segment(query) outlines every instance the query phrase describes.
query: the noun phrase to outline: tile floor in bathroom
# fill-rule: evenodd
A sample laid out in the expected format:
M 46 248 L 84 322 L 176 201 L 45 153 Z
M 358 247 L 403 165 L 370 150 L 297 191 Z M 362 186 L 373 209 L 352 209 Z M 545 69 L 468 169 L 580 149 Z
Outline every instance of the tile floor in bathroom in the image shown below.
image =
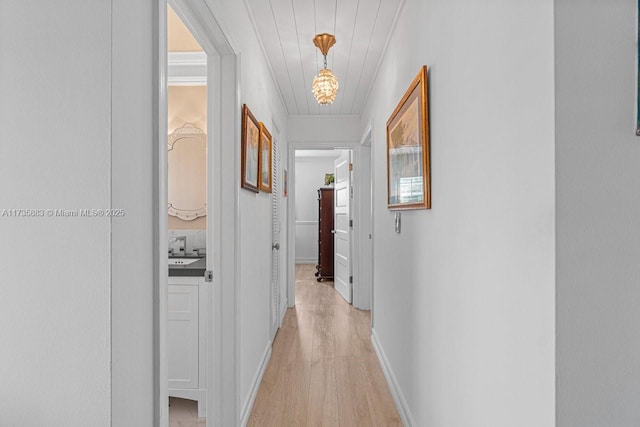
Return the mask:
M 206 419 L 197 417 L 197 402 L 185 399 L 170 397 L 169 400 L 169 423 L 170 427 L 204 427 L 206 424 Z

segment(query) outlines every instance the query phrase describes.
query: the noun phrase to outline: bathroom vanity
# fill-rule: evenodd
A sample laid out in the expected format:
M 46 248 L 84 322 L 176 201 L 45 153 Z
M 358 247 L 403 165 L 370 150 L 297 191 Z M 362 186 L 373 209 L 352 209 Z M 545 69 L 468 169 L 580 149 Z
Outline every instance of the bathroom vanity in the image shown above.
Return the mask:
M 169 220 L 179 226 L 173 230 L 169 226 L 169 252 L 166 351 L 168 367 L 168 396 L 198 401 L 198 418 L 206 418 L 206 396 L 207 380 L 206 373 L 208 308 L 210 285 L 203 280 L 206 267 L 206 230 L 195 227 L 180 227 L 181 223 L 199 220 L 207 214 L 206 191 L 206 133 L 192 124 L 186 123 L 168 136 L 168 186 L 167 191 Z
M 169 396 L 183 398 L 198 401 L 198 417 L 206 418 L 206 360 L 207 306 L 209 288 L 203 278 L 206 265 L 206 258 L 196 258 L 181 257 L 169 259 L 168 296 L 167 355 L 168 360 Z

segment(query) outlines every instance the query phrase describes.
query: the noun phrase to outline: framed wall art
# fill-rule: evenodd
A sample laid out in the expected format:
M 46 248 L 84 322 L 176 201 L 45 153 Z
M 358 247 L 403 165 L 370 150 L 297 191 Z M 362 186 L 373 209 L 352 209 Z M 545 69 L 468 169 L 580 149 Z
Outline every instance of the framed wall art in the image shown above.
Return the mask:
M 387 136 L 387 171 L 388 209 L 392 210 L 431 209 L 430 166 L 428 92 L 428 66 L 423 66 L 392 113 L 386 124 Z
M 259 159 L 260 127 L 259 123 L 255 118 L 245 103 L 242 110 L 241 153 L 241 187 L 254 192 L 259 192 Z
M 264 192 L 271 193 L 272 191 L 272 139 L 271 135 L 262 122 L 260 122 L 259 166 L 258 168 L 259 182 L 259 189 Z

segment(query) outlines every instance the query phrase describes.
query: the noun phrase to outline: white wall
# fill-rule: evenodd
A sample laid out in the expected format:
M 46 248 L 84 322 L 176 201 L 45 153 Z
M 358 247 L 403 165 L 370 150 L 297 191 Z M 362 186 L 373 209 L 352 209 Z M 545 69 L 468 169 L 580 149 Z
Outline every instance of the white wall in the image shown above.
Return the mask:
M 52 5 L 5 1 L 0 4 L 0 48 L 1 126 L 5 130 L 0 159 L 1 209 L 40 208 L 124 208 L 125 218 L 28 218 L 0 217 L 3 244 L 1 280 L 5 290 L 0 302 L 1 337 L 0 372 L 3 382 L 0 403 L 2 425 L 156 425 L 154 381 L 154 306 L 157 302 L 158 267 L 153 260 L 158 243 L 152 240 L 159 213 L 152 189 L 156 184 L 158 149 L 157 70 L 158 58 L 156 24 L 159 3 L 147 2 L 132 4 L 118 0 L 102 7 L 72 0 Z M 252 384 L 270 340 L 269 327 L 271 240 L 270 195 L 242 192 L 240 199 L 241 256 L 240 309 L 240 342 L 237 348 L 241 404 L 246 407 Z M 276 122 L 280 129 L 278 139 L 286 157 L 287 118 L 258 45 L 243 2 L 211 2 L 211 6 L 239 51 L 241 101 L 249 104 L 255 116 L 271 127 Z
M 303 143 L 307 142 L 311 143 L 324 142 L 322 143 L 356 142 L 360 141 L 361 137 L 360 120 L 359 116 L 317 116 L 290 116 L 288 134 L 290 142 Z
M 335 157 L 297 157 L 295 171 L 295 219 L 296 223 L 295 230 L 296 252 L 295 256 L 296 264 L 317 264 L 318 258 L 318 189 L 324 186 L 324 177 L 326 173 L 333 173 Z
M 363 127 L 372 122 L 373 131 L 374 208 L 374 334 L 386 359 L 406 423 L 417 426 L 553 426 L 555 417 L 554 396 L 554 270 L 555 266 L 554 189 L 553 1 L 471 0 L 406 0 L 361 120 Z M 430 65 L 430 95 L 432 210 L 402 212 L 402 234 L 394 233 L 394 214 L 386 209 L 385 123 L 422 64 Z
M 0 126 L 4 131 L 0 148 L 0 209 L 124 209 L 124 218 L 43 216 L 27 217 L 0 216 L 0 234 L 4 243 L 0 248 L 2 296 L 0 303 L 0 379 L 0 425 L 125 425 L 152 426 L 154 397 L 153 316 L 154 283 L 152 225 L 158 216 L 152 198 L 155 131 L 158 125 L 153 96 L 157 53 L 153 48 L 152 25 L 158 10 L 151 1 L 133 5 L 120 1 L 92 3 L 68 0 L 54 4 L 6 0 L 0 3 Z
M 640 191 L 640 138 L 634 135 L 637 97 L 637 3 L 633 0 L 611 2 L 555 0 L 557 210 L 557 426 L 634 426 L 640 423 L 640 306 Z
M 239 375 L 239 421 L 250 409 L 253 388 L 267 349 L 272 339 L 269 328 L 271 295 L 270 291 L 272 248 L 271 194 L 262 192 L 257 194 L 246 190 L 241 190 L 239 204 L 240 251 L 239 315 L 240 340 L 237 355 Z M 256 119 L 263 122 L 279 142 L 281 152 L 287 153 L 287 114 L 272 78 L 257 37 L 252 28 L 252 23 L 244 2 L 240 1 L 235 2 L 206 0 L 232 44 L 239 53 L 240 63 L 240 101 L 247 104 Z M 286 242 L 281 240 L 281 253 L 286 253 Z M 286 224 L 286 209 L 282 208 L 282 217 Z M 277 136 L 274 131 L 275 125 L 280 130 Z M 282 191 L 277 195 L 282 198 Z

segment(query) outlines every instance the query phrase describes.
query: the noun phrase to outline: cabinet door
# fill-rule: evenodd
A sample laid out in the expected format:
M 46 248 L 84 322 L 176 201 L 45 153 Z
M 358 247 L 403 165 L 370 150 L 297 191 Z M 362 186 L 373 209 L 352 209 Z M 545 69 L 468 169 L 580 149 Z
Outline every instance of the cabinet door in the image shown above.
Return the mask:
M 180 389 L 193 389 L 198 388 L 198 355 L 199 351 L 198 328 L 198 285 L 168 285 L 168 319 L 167 344 L 169 388 Z

